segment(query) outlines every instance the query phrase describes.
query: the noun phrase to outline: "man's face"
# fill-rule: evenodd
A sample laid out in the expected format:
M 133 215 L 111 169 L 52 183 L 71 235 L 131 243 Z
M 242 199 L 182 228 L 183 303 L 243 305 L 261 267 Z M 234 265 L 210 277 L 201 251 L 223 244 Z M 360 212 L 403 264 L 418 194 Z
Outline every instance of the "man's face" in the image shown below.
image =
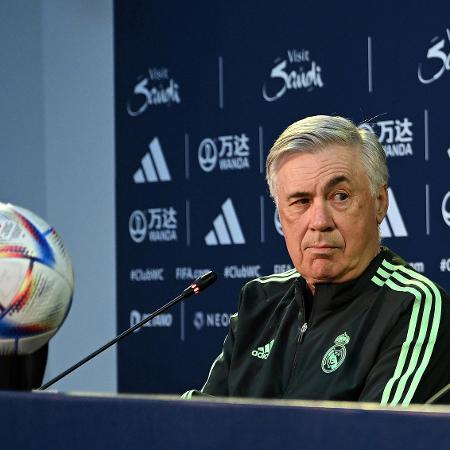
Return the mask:
M 314 292 L 314 283 L 327 282 L 339 283 L 353 279 L 360 275 L 379 251 L 378 225 L 385 216 L 387 208 L 387 188 L 383 185 L 375 198 L 371 195 L 368 177 L 360 161 L 358 154 L 353 148 L 334 145 L 330 145 L 316 153 L 301 153 L 288 155 L 279 161 L 276 173 L 276 190 L 279 214 L 288 251 L 295 267 L 306 280 Z

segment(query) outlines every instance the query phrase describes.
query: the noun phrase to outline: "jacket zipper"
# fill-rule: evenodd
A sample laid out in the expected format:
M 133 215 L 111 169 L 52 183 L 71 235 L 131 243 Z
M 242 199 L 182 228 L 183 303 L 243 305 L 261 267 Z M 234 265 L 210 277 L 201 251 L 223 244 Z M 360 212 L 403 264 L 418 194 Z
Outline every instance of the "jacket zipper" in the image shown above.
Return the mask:
M 304 335 L 306 332 L 308 328 L 308 326 L 306 322 L 305 321 L 301 327 L 299 327 L 298 343 L 302 343 Z
M 295 349 L 294 356 L 289 377 L 283 395 L 287 392 L 291 383 L 294 372 L 298 363 L 298 359 L 299 347 L 302 343 L 306 332 L 308 328 L 307 322 L 303 322 L 300 327 L 300 322 L 298 326 L 297 344 Z M 303 301 L 300 306 L 300 310 L 298 318 L 298 323 L 301 316 L 304 321 L 305 317 L 305 309 Z M 311 320 L 312 310 L 310 315 L 309 320 Z M 314 303 L 312 308 L 314 310 Z
M 298 352 L 298 348 L 301 343 L 302 343 L 304 335 L 308 327 L 306 322 L 304 322 L 300 327 L 300 323 L 298 326 L 298 330 L 297 343 L 295 350 L 292 364 L 289 377 L 284 392 L 286 392 L 286 391 L 290 385 L 293 374 L 294 371 L 297 365 Z M 299 314 L 299 318 L 300 320 L 300 316 L 304 317 L 304 307 L 303 310 Z

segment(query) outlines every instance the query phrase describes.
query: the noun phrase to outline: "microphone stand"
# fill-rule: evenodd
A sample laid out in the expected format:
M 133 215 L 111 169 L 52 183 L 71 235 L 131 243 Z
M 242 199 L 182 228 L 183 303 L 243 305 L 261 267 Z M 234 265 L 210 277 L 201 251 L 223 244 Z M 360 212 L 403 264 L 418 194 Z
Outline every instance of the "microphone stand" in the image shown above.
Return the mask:
M 154 318 L 182 300 L 200 292 L 211 284 L 216 281 L 217 276 L 214 272 L 210 271 L 198 278 L 187 288 L 179 295 L 167 303 L 133 326 L 126 330 L 104 345 L 46 383 L 37 388 L 36 391 L 41 391 L 45 390 L 96 356 L 104 351 L 136 330 Z

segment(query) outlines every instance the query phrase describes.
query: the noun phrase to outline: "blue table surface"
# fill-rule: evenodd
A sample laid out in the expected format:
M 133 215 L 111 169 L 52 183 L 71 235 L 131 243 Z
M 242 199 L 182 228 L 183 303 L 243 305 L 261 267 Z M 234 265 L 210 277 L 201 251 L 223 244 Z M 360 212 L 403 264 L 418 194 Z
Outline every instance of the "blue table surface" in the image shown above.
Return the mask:
M 3 434 L 0 441 L 0 449 L 209 449 L 281 449 L 404 449 L 450 449 L 450 406 L 413 406 L 407 409 L 381 408 L 374 404 L 233 399 L 181 400 L 177 397 L 163 396 L 74 393 L 69 394 L 2 392 L 0 396 L 0 417 Z

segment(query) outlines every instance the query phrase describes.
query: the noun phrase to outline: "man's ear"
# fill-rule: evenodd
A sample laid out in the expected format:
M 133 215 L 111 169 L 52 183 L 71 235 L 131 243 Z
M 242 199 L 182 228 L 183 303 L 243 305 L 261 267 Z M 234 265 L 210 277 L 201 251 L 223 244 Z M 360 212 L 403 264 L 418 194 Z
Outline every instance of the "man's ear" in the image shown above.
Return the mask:
M 386 215 L 388 208 L 389 201 L 388 196 L 387 184 L 383 184 L 379 189 L 378 194 L 375 201 L 376 211 L 376 215 L 377 223 L 380 225 Z

